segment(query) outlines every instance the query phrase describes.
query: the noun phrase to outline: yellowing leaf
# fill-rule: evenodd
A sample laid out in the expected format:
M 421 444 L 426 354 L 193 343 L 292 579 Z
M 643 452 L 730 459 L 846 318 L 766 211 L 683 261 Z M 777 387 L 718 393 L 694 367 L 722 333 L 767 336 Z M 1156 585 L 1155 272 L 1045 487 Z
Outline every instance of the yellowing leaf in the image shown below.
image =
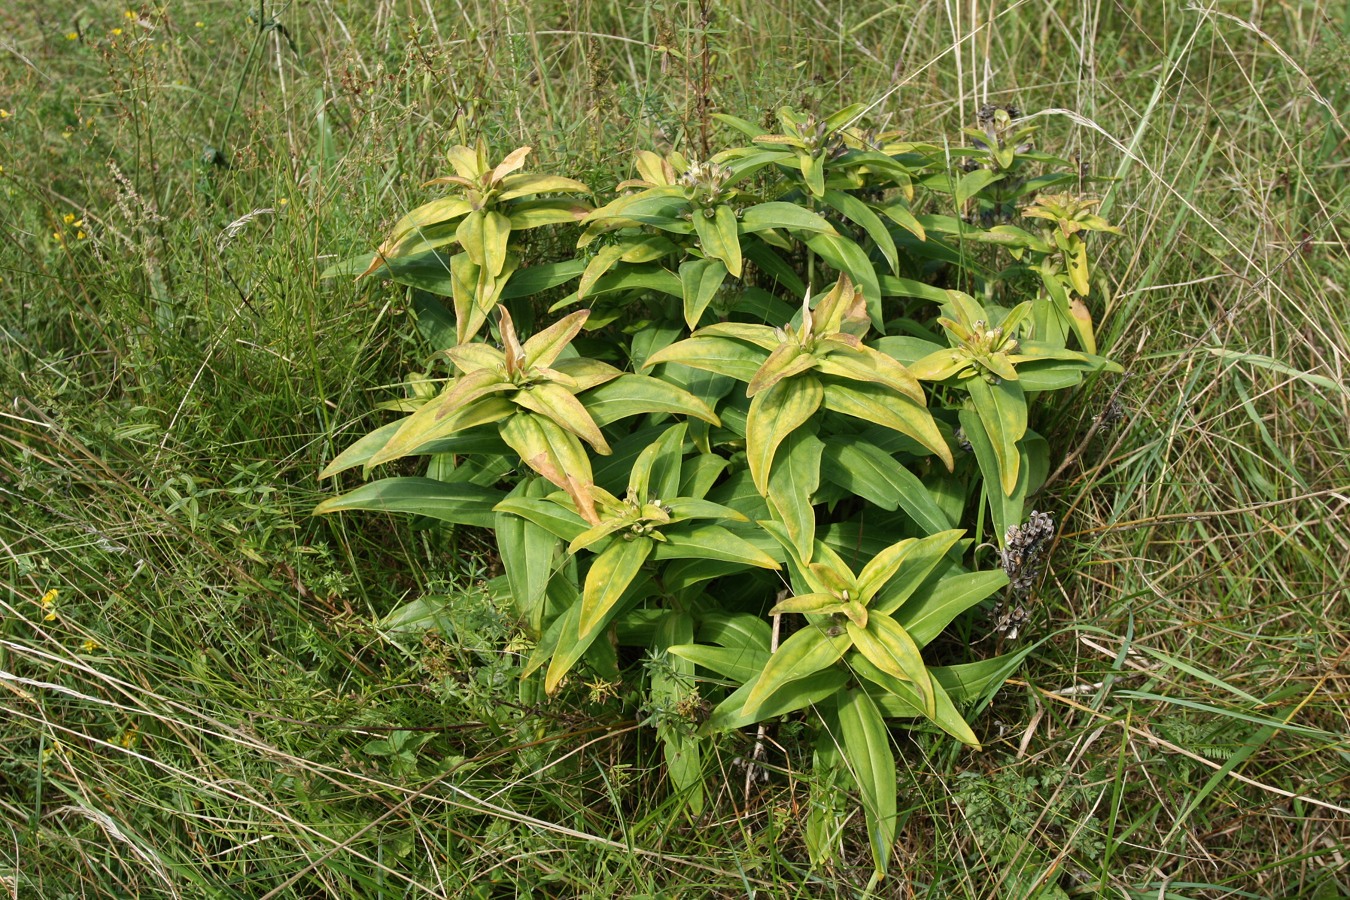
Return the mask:
M 755 396 L 751 403 L 746 424 L 746 449 L 749 468 L 757 489 L 762 494 L 767 493 L 767 483 L 773 459 L 779 445 L 786 436 L 806 422 L 820 407 L 824 394 L 821 383 L 810 375 L 779 382 Z

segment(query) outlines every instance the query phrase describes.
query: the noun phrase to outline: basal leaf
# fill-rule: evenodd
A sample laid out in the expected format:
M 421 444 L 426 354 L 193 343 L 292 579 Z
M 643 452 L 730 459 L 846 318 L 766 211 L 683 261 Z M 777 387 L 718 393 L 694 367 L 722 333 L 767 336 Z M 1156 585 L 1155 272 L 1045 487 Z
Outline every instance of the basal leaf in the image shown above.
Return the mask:
M 936 638 L 957 615 L 992 595 L 1008 583 L 1008 576 L 1000 569 L 945 575 L 936 582 L 921 589 L 894 612 L 894 619 L 909 635 L 918 646 L 924 646 Z
M 760 708 L 773 693 L 788 683 L 807 677 L 830 667 L 839 660 L 852 644 L 846 635 L 829 636 L 823 628 L 808 625 L 792 635 L 771 655 L 760 676 L 744 702 L 743 714 L 754 716 L 760 712 Z
M 824 404 L 826 408 L 875 424 L 882 425 L 912 438 L 935 454 L 950 471 L 954 465 L 949 447 L 928 410 L 908 397 L 899 396 L 885 389 L 862 383 L 854 383 L 849 385 L 829 384 L 824 387 Z
M 878 613 L 869 617 L 867 628 L 860 627 L 851 622 L 846 622 L 846 629 L 857 650 L 878 668 L 896 678 L 908 681 L 914 685 L 922 702 L 925 715 L 934 716 L 934 697 L 931 679 L 918 647 L 908 633 L 888 615 Z
M 702 730 L 710 733 L 738 728 L 761 721 L 766 721 L 811 705 L 834 695 L 851 679 L 849 673 L 841 669 L 832 667 L 786 683 L 768 692 L 759 702 L 753 712 L 747 711 L 747 701 L 763 679 L 763 674 L 743 685 L 716 707 Z
M 596 557 L 586 577 L 578 627 L 583 635 L 595 628 L 613 609 L 652 552 L 654 541 L 640 537 L 629 540 L 623 539 L 615 540 Z
M 897 799 L 895 761 L 890 745 L 890 736 L 880 713 L 865 690 L 853 689 L 841 693 L 838 698 L 838 720 L 842 739 L 840 750 L 861 794 L 875 871 L 880 878 L 888 869 L 897 828 Z
M 377 480 L 363 485 L 345 494 L 323 501 L 314 510 L 314 515 L 351 510 L 394 512 L 421 515 L 451 523 L 491 528 L 494 520 L 492 513 L 493 507 L 505 497 L 502 491 L 465 482 L 452 483 L 421 477 L 396 477 Z
M 820 483 L 820 469 L 823 444 L 808 427 L 803 426 L 790 433 L 782 442 L 777 461 L 768 478 L 767 501 L 785 527 L 802 559 L 810 560 L 815 538 L 815 510 L 811 501 Z
M 765 650 L 750 648 L 733 649 L 702 644 L 671 645 L 668 650 L 672 655 L 708 669 L 738 684 L 742 684 L 756 677 L 768 661 L 769 653 Z

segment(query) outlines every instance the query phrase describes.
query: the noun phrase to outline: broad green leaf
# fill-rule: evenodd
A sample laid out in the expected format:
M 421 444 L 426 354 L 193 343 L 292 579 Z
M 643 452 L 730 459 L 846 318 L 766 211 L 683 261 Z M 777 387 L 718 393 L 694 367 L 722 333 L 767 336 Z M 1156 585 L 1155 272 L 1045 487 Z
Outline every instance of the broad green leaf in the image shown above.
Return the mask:
M 775 252 L 772 248 L 758 241 L 751 241 L 744 250 L 744 255 L 755 262 L 762 272 L 775 279 L 778 284 L 793 296 L 800 297 L 806 293 L 807 287 L 798 274 L 796 269 Z
M 525 464 L 568 493 L 575 503 L 578 511 L 587 522 L 595 525 L 599 521 L 594 509 L 592 469 L 589 458 L 576 437 L 561 428 L 548 418 L 532 413 L 523 412 L 507 419 L 500 429 L 503 440 L 515 450 Z
M 314 515 L 351 510 L 394 512 L 421 515 L 451 523 L 491 528 L 494 521 L 491 509 L 505 496 L 500 490 L 463 482 L 450 483 L 422 477 L 397 477 L 382 479 L 363 485 L 348 493 L 323 501 L 313 511 Z
M 586 292 L 586 298 L 596 298 L 609 293 L 657 291 L 678 298 L 683 297 L 679 276 L 656 263 L 638 266 L 626 266 L 623 270 L 609 272 L 598 279 Z M 564 308 L 580 301 L 581 297 L 575 292 L 552 304 L 550 312 Z
M 879 281 L 883 296 L 890 297 L 913 297 L 927 300 L 939 304 L 945 304 L 948 299 L 946 292 L 941 289 L 917 280 L 887 275 L 881 275 Z
M 692 259 L 681 264 L 679 271 L 683 294 L 683 310 L 685 322 L 691 330 L 697 328 L 705 310 L 720 289 L 727 274 L 727 266 L 718 259 Z
M 620 370 L 602 361 L 575 356 L 560 358 L 549 368 L 553 374 L 564 376 L 559 381 L 567 386 L 569 390 L 580 392 L 589 390 L 619 377 L 625 373 Z
M 847 663 L 854 672 L 876 686 L 869 694 L 877 705 L 879 712 L 888 717 L 903 718 L 929 718 L 923 710 L 923 701 L 910 682 L 896 679 L 878 668 L 864 657 L 857 653 L 849 655 Z M 934 712 L 931 721 L 957 740 L 976 749 L 981 749 L 978 740 L 941 683 L 935 677 L 932 684 L 934 696 Z
M 443 418 L 438 417 L 439 404 L 434 401 L 424 405 L 411 415 L 399 423 L 399 429 L 380 450 L 370 456 L 366 462 L 367 471 L 381 463 L 419 452 L 431 442 L 469 428 L 502 420 L 512 415 L 518 408 L 509 401 L 500 397 L 487 397 L 458 412 Z
M 714 643 L 730 649 L 751 648 L 763 651 L 767 656 L 771 644 L 772 634 L 770 625 L 758 616 L 748 613 L 709 612 L 700 617 L 698 635 L 701 641 Z
M 755 396 L 751 403 L 746 426 L 746 445 L 747 461 L 757 488 L 763 494 L 768 494 L 768 479 L 775 454 L 784 438 L 806 422 L 820 406 L 825 393 L 818 379 L 810 376 L 802 376 L 779 382 Z
M 841 693 L 838 698 L 838 718 L 842 740 L 841 752 L 860 790 L 875 869 L 878 877 L 884 876 L 889 866 L 897 825 L 897 800 L 895 759 L 891 750 L 889 733 L 878 709 L 864 689 L 853 689 Z
M 746 394 L 752 398 L 783 380 L 810 370 L 817 365 L 817 358 L 811 353 L 805 350 L 795 340 L 785 340 L 772 350 L 747 387 Z
M 510 220 L 503 214 L 494 210 L 490 210 L 485 213 L 482 223 L 482 234 L 484 261 L 483 265 L 488 274 L 495 278 L 501 275 L 507 258 L 507 250 L 511 228 Z
M 476 402 L 494 393 L 515 392 L 516 388 L 502 371 L 485 368 L 470 372 L 457 378 L 441 396 L 432 402 L 437 406 L 436 417 L 442 419 L 463 412 Z
M 706 257 L 722 260 L 731 275 L 739 278 L 742 270 L 742 257 L 735 213 L 729 206 L 722 204 L 710 210 L 693 210 L 693 222 Z M 712 212 L 711 216 L 706 214 Z
M 673 655 L 708 669 L 738 684 L 743 684 L 757 676 L 763 669 L 769 658 L 769 653 L 765 650 L 750 648 L 733 649 L 702 644 L 687 644 L 668 647 L 668 651 Z
M 749 522 L 749 518 L 735 509 L 703 499 L 675 497 L 669 500 L 661 499 L 668 510 L 673 522 L 678 522 L 689 519 L 700 518 L 718 519 L 739 522 Z M 669 492 L 665 492 L 665 496 L 669 496 Z
M 513 299 L 532 296 L 558 286 L 577 277 L 584 271 L 585 261 L 581 259 L 571 259 L 558 262 L 536 266 L 517 271 L 500 294 L 500 299 Z
M 631 240 L 623 243 L 602 247 L 589 261 L 580 279 L 576 294 L 577 298 L 584 298 L 599 279 L 611 269 L 634 244 Z
M 766 700 L 776 691 L 785 685 L 833 666 L 851 646 L 851 640 L 844 634 L 830 636 L 820 627 L 809 625 L 790 636 L 771 656 L 744 702 L 743 714 L 754 716 L 759 713 Z
M 523 345 L 525 368 L 552 366 L 559 356 L 580 332 L 590 314 L 590 310 L 582 310 L 568 315 L 530 337 Z
M 461 197 L 453 196 L 439 198 L 415 208 L 400 219 L 391 230 L 390 235 L 393 243 L 397 243 L 400 239 L 413 230 L 459 218 L 472 210 L 471 202 Z
M 702 453 L 684 462 L 681 473 L 681 481 L 678 492 L 679 497 L 703 499 L 729 464 L 727 460 L 720 456 L 712 453 Z
M 901 608 L 925 581 L 934 569 L 947 555 L 965 532 L 958 529 L 942 532 L 918 539 L 912 539 L 914 543 L 902 542 L 907 545 L 898 569 L 870 598 L 870 605 L 875 611 L 886 614 L 892 613 Z
M 387 424 L 365 435 L 334 458 L 319 474 L 319 479 L 331 477 L 343 471 L 364 464 L 368 459 L 385 446 L 402 425 L 404 421 L 396 421 Z
M 658 377 L 625 373 L 603 385 L 583 393 L 578 398 L 596 423 L 601 427 L 627 417 L 651 413 L 666 413 L 690 416 L 719 426 L 721 421 L 708 405 L 692 394 Z
M 484 230 L 484 219 L 487 213 L 482 209 L 477 209 L 465 216 L 460 222 L 456 230 L 456 238 L 472 263 L 480 268 L 485 266 L 486 256 Z
M 584 440 L 599 454 L 606 455 L 613 452 L 583 404 L 567 389 L 551 382 L 539 382 L 517 392 L 512 399 L 516 404 L 551 420 L 558 426 Z
M 568 192 L 586 194 L 591 193 L 590 187 L 580 182 L 560 175 L 518 173 L 509 175 L 503 178 L 500 185 L 500 191 L 497 196 L 499 201 L 506 201 L 521 197 L 544 193 Z
M 741 219 L 741 230 L 746 233 L 753 233 L 772 228 L 781 228 L 829 234 L 837 234 L 836 229 L 823 217 L 796 204 L 775 201 L 760 204 L 744 209 Z
M 914 375 L 901 364 L 889 356 L 865 346 L 851 347 L 836 343 L 816 364 L 822 373 L 848 380 L 881 385 L 920 404 L 926 403 L 926 396 Z
M 805 183 L 812 195 L 818 198 L 823 196 L 825 192 L 824 184 L 825 180 L 823 159 L 815 157 L 809 153 L 802 153 L 798 155 L 799 166 Z
M 785 342 L 778 330 L 770 326 L 738 322 L 719 322 L 700 329 L 696 332 L 695 337 L 726 337 L 752 344 L 771 354 Z
M 506 513 L 523 518 L 561 539 L 569 542 L 574 540 L 588 528 L 587 523 L 574 512 L 549 500 L 533 497 L 519 497 L 514 495 L 498 503 L 494 509 L 500 513 Z
M 769 354 L 756 347 L 747 346 L 739 340 L 716 337 L 691 337 L 660 350 L 647 359 L 643 368 L 673 362 L 699 369 L 729 376 L 746 383 L 750 382 Z
M 890 428 L 913 439 L 937 455 L 950 472 L 954 465 L 949 447 L 928 410 L 908 397 L 899 396 L 886 389 L 863 383 L 854 383 L 849 385 L 829 384 L 824 387 L 824 404 L 827 409 Z
M 936 582 L 919 590 L 906 602 L 895 611 L 894 619 L 921 648 L 934 640 L 957 615 L 992 595 L 1009 582 L 1003 570 L 993 570 L 945 575 Z
M 555 224 L 574 224 L 580 222 L 591 210 L 591 206 L 583 201 L 555 199 L 517 201 L 506 205 L 502 210 L 508 219 L 512 231 L 518 232 Z
M 673 785 L 689 806 L 692 815 L 699 815 L 703 804 L 703 775 L 697 738 L 680 727 L 677 720 L 663 718 L 657 720 L 657 734 L 662 741 L 667 770 Z M 671 652 L 666 659 L 667 665 L 651 672 L 649 695 L 652 707 L 672 709 L 682 704 L 693 687 L 694 663 Z M 653 641 L 653 649 L 670 651 L 674 646 L 693 646 L 694 624 L 692 616 L 688 612 L 672 611 L 664 616 L 658 623 Z
M 869 617 L 867 628 L 860 627 L 849 621 L 845 626 L 855 648 L 878 668 L 895 678 L 908 681 L 914 685 L 922 702 L 925 715 L 931 716 L 935 714 L 934 694 L 929 673 L 923 661 L 919 648 L 905 630 L 888 615 L 878 614 Z
M 968 391 L 998 461 L 999 469 L 998 483 L 1005 495 L 1012 495 L 1017 485 L 1020 459 L 1017 443 L 1025 435 L 1027 427 L 1027 405 L 1024 391 L 1017 382 L 1002 381 L 992 385 L 979 376 L 963 381 L 962 386 Z
M 822 459 L 822 472 L 827 479 L 886 510 L 900 509 L 927 533 L 934 534 L 950 528 L 953 523 L 932 497 L 921 479 L 875 445 L 859 438 L 833 438 L 826 443 Z
M 780 564 L 762 550 L 722 526 L 711 524 L 697 524 L 681 523 L 660 529 L 667 540 L 657 543 L 654 555 L 656 560 L 679 559 L 696 559 L 719 560 L 768 569 L 780 569 Z
M 849 275 L 852 280 L 862 290 L 868 313 L 874 327 L 883 333 L 885 332 L 881 303 L 882 292 L 878 275 L 867 255 L 857 243 L 841 235 L 815 234 L 806 239 L 807 245 L 834 268 Z
M 809 561 L 815 539 L 815 511 L 812 505 L 812 498 L 819 486 L 821 457 L 824 445 L 809 428 L 803 427 L 793 431 L 783 440 L 777 462 L 767 479 L 767 501 L 785 527 L 800 557 Z
M 941 686 L 955 703 L 974 701 L 987 693 L 991 687 L 1001 685 L 1022 663 L 1036 646 L 1030 645 L 1014 653 L 1006 654 L 975 662 L 943 667 L 930 667 L 929 671 L 935 683 Z
M 777 615 L 793 613 L 807 615 L 825 614 L 839 611 L 842 604 L 840 598 L 831 593 L 818 592 L 794 595 L 780 600 L 770 611 L 770 615 Z
M 825 190 L 823 199 L 825 203 L 862 228 L 871 239 L 888 263 L 893 273 L 898 269 L 898 256 L 895 244 L 883 222 L 868 205 L 856 197 L 838 190 Z
M 552 571 L 558 540 L 550 531 L 525 518 L 505 511 L 499 506 L 495 508 L 493 524 L 498 552 L 511 592 L 516 611 L 528 625 L 533 634 L 538 635 L 542 631 L 545 594 Z M 543 479 L 529 478 L 520 482 L 507 498 L 522 498 L 540 497 L 549 487 Z
M 905 566 L 912 554 L 919 553 L 921 562 L 925 560 L 925 552 L 940 552 L 944 555 L 964 534 L 963 530 L 956 529 L 940 533 L 924 540 L 912 538 L 895 543 L 872 558 L 863 568 L 858 577 L 858 588 L 861 602 L 870 603 L 877 595 L 903 567 L 913 572 L 915 565 Z
M 680 423 L 664 431 L 660 437 L 643 449 L 633 464 L 630 475 L 629 487 L 638 498 L 673 498 L 678 487 L 683 445 L 687 429 L 687 423 Z M 655 484 L 652 483 L 655 469 Z
M 665 590 L 673 594 L 691 590 L 695 587 L 717 578 L 744 572 L 745 563 L 737 561 L 713 560 L 701 558 L 685 558 L 671 561 L 661 568 L 661 581 Z
M 1003 174 L 992 170 L 984 169 L 979 169 L 962 175 L 955 189 L 955 202 L 958 207 L 964 206 L 967 201 L 993 183 L 1002 180 Z
M 580 633 L 584 634 L 597 627 L 613 609 L 652 552 L 654 542 L 645 538 L 635 538 L 631 540 L 617 539 L 596 557 L 586 577 L 578 626 Z
M 767 693 L 752 712 L 747 712 L 747 701 L 763 679 L 763 674 L 739 688 L 715 708 L 703 730 L 709 733 L 733 729 L 778 717 L 821 701 L 837 693 L 851 679 L 848 672 L 832 667 L 781 685 Z

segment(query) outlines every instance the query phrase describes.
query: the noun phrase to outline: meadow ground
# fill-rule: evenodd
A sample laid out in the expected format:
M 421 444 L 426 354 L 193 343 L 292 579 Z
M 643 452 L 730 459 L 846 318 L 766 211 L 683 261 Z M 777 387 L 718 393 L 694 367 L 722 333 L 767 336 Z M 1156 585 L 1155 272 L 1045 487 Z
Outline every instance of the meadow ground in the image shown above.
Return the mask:
M 1350 197 L 1350 10 L 1329 2 L 741 2 L 376 2 L 56 4 L 19 0 L 0 7 L 0 893 L 16 897 L 855 896 L 867 879 L 866 839 L 853 839 L 857 868 L 811 872 L 801 841 L 802 777 L 788 766 L 746 802 L 729 742 L 711 782 L 725 785 L 706 819 L 692 824 L 666 798 L 651 736 L 624 699 L 572 688 L 545 706 L 519 703 L 517 623 L 482 586 L 495 565 L 485 533 L 413 528 L 409 520 L 373 515 L 313 518 L 322 466 L 373 424 L 425 352 L 400 289 L 319 278 L 330 261 L 368 250 L 443 168 L 445 146 L 485 134 L 498 149 L 532 145 L 534 166 L 609 186 L 626 177 L 635 149 L 699 143 L 710 110 L 759 119 L 782 103 L 825 109 L 866 101 L 896 129 L 956 141 L 982 102 L 1014 103 L 1039 119 L 1044 146 L 1120 178 L 1104 191 L 1103 211 L 1125 234 L 1102 244 L 1103 344 L 1129 371 L 1062 402 L 1038 424 L 1055 446 L 1057 472 L 1036 502 L 1064 524 L 1030 624 L 1012 646 L 1036 644 L 1024 667 L 973 717 L 987 749 L 976 754 L 929 733 L 896 731 L 902 821 L 895 870 L 880 891 L 890 897 L 1334 898 L 1350 895 L 1350 602 L 1347 201 Z

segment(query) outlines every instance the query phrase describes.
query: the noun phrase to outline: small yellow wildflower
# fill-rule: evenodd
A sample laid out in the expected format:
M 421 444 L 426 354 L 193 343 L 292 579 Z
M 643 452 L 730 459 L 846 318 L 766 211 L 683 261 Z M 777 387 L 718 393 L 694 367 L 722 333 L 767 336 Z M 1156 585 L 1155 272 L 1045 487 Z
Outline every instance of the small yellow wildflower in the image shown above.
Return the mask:
M 126 10 L 124 13 L 124 17 L 128 20 L 134 20 L 138 18 L 138 16 L 136 12 L 132 10 Z
M 0 119 L 5 119 L 11 116 L 10 112 L 6 109 L 0 108 Z
M 102 646 L 97 640 L 90 638 L 83 640 L 81 647 L 81 651 L 85 653 L 92 653 L 103 648 Z
M 44 621 L 55 621 L 58 617 L 55 607 L 55 603 L 59 595 L 59 591 L 54 588 L 48 590 L 42 597 L 40 601 L 40 607 L 45 613 L 43 617 Z M 57 235 L 59 240 L 59 232 Z
M 67 224 L 72 224 L 75 219 L 74 213 L 66 213 L 63 217 L 63 221 Z
M 63 241 L 63 234 L 59 231 L 54 231 L 52 234 L 53 239 L 59 243 Z
M 66 40 L 71 41 L 77 40 L 79 36 L 77 32 L 69 32 L 65 34 Z
M 85 240 L 87 236 L 83 230 L 77 230 L 76 235 L 78 240 Z
M 114 36 L 119 36 L 123 33 L 123 29 L 119 28 L 113 28 L 110 33 Z
M 117 740 L 118 745 L 125 749 L 130 749 L 136 746 L 139 742 L 139 735 L 134 725 L 133 726 L 124 731 Z
M 276 201 L 278 206 L 284 206 L 288 204 L 289 200 L 285 197 L 281 197 Z
M 194 23 L 196 28 L 204 28 L 204 22 L 200 21 L 197 21 Z

